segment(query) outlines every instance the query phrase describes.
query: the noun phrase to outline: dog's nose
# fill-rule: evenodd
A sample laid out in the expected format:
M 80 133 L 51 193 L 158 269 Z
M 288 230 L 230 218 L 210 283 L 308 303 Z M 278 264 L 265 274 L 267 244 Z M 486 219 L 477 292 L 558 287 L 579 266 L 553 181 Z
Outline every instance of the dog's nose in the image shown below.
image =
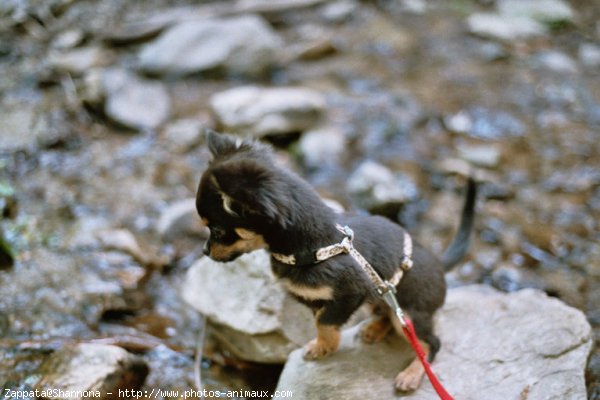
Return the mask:
M 210 252 L 209 245 L 208 246 L 208 241 L 206 242 L 205 243 L 203 247 L 203 254 L 209 256 Z

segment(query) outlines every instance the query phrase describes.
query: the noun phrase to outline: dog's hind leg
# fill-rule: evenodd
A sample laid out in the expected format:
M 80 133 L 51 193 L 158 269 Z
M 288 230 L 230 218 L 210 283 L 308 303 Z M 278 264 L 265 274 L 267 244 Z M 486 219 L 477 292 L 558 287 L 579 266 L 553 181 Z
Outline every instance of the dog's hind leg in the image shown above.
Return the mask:
M 433 321 L 431 313 L 417 312 L 409 312 L 407 315 L 413 323 L 419 341 L 429 361 L 433 360 L 440 347 L 440 342 L 433 332 Z M 398 374 L 395 380 L 395 388 L 401 391 L 414 391 L 419 387 L 426 371 L 419 360 L 416 356 L 415 359 L 403 370 Z M 400 336 L 405 337 L 403 331 L 402 326 L 396 318 L 392 317 L 392 322 L 395 330 Z

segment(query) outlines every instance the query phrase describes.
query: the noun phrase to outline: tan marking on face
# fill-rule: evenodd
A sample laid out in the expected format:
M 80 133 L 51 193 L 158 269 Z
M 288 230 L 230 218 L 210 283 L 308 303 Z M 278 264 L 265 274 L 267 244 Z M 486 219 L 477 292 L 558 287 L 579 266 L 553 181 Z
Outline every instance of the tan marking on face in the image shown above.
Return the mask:
M 340 330 L 338 326 L 330 325 L 324 325 L 317 323 L 317 337 L 308 343 L 306 347 L 306 351 L 304 355 L 305 359 L 313 360 L 322 358 L 334 352 L 338 349 L 340 341 Z
M 208 226 L 209 224 L 209 220 L 207 218 L 203 217 L 201 217 L 202 223 L 205 225 L 203 226 Z
M 333 288 L 326 286 L 312 287 L 301 285 L 294 284 L 290 280 L 286 279 L 281 279 L 282 284 L 286 290 L 295 295 L 311 301 L 320 300 L 329 300 L 333 299 Z
M 238 215 L 232 208 L 233 199 L 228 195 L 221 189 L 219 184 L 214 175 L 213 174 L 210 178 L 211 181 L 217 190 L 222 200 L 223 204 L 223 209 L 229 214 L 233 216 L 238 216 Z
M 251 231 L 244 228 L 234 228 L 235 232 L 243 239 L 246 240 L 250 240 L 254 239 L 258 236 L 260 236 L 256 233 Z
M 229 260 L 231 255 L 235 253 L 248 253 L 260 249 L 266 248 L 267 246 L 262 236 L 254 233 L 252 236 L 247 239 L 242 238 L 230 245 L 225 245 L 213 242 L 210 247 L 210 257 L 218 261 L 224 261 Z M 239 228 L 236 228 L 236 233 Z

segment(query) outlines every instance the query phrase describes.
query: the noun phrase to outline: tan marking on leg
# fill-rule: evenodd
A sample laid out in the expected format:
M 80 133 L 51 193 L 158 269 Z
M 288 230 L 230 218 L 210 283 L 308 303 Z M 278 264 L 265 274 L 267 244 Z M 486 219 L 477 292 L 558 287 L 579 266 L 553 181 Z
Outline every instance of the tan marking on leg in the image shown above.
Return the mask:
M 425 372 L 425 370 L 418 358 L 415 358 L 404 370 L 399 373 L 395 379 L 395 386 L 397 390 L 405 392 L 417 390 L 420 385 L 423 379 Z M 424 347 L 426 355 L 428 354 L 428 346 L 423 342 L 420 343 Z
M 362 327 L 359 335 L 364 342 L 370 344 L 378 342 L 384 339 L 390 331 L 392 327 L 391 321 L 388 316 L 384 315 L 382 316 L 376 316 L 367 324 Z
M 304 358 L 307 360 L 314 360 L 323 358 L 336 351 L 339 345 L 340 339 L 340 330 L 338 326 L 330 325 L 321 325 L 317 323 L 317 337 L 309 342 L 306 347 Z

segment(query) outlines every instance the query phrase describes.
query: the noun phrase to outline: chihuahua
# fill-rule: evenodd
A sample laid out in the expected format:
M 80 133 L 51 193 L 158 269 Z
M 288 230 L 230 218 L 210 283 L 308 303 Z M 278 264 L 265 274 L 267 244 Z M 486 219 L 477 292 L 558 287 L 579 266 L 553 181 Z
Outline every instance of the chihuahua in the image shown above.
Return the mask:
M 243 254 L 259 249 L 270 251 L 273 272 L 290 294 L 313 311 L 318 335 L 306 345 L 304 357 L 310 360 L 319 359 L 337 351 L 341 327 L 362 304 L 368 302 L 376 316 L 361 328 L 360 336 L 367 343 L 379 342 L 393 329 L 402 336 L 401 326 L 378 294 L 372 282 L 350 255 L 343 253 L 324 260 L 316 260 L 315 255 L 318 250 L 342 241 L 345 235 L 336 228 L 336 224 L 348 226 L 354 231 L 353 244 L 383 279 L 392 280 L 405 260 L 406 241 L 411 239 L 401 226 L 381 216 L 339 214 L 328 207 L 310 185 L 294 173 L 277 165 L 272 148 L 255 141 L 249 141 L 210 131 L 206 136 L 207 145 L 213 157 L 199 183 L 196 201 L 197 212 L 211 232 L 203 252 L 215 261 L 228 262 Z M 405 271 L 396 287 L 396 297 L 399 304 L 413 322 L 418 338 L 431 362 L 440 348 L 440 341 L 434 332 L 433 313 L 444 304 L 446 292 L 444 273 L 465 256 L 473 226 L 477 185 L 473 179 L 469 179 L 460 225 L 456 236 L 440 260 L 416 241 L 412 247 L 413 267 Z M 418 389 L 425 370 L 416 358 L 395 378 L 395 387 L 402 392 Z

